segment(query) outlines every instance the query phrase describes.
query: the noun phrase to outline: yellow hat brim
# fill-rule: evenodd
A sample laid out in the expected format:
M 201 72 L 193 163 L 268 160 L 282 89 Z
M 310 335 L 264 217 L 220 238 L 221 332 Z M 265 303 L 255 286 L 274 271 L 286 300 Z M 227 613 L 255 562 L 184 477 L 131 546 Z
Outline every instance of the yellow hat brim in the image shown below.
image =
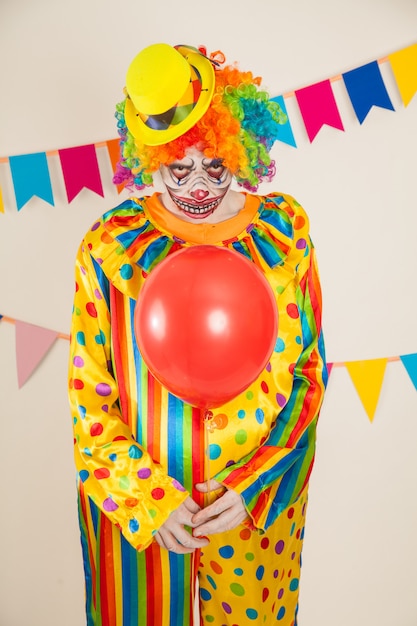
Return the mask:
M 198 100 L 194 107 L 188 116 L 177 124 L 170 126 L 166 129 L 160 130 L 156 130 L 151 128 L 144 123 L 130 99 L 126 99 L 124 115 L 127 126 L 133 137 L 146 145 L 153 146 L 162 145 L 174 140 L 184 134 L 200 120 L 207 110 L 210 104 L 213 95 L 215 83 L 214 70 L 211 62 L 200 53 L 191 51 L 187 53 L 187 61 L 197 69 L 200 75 L 202 83 L 202 89 Z

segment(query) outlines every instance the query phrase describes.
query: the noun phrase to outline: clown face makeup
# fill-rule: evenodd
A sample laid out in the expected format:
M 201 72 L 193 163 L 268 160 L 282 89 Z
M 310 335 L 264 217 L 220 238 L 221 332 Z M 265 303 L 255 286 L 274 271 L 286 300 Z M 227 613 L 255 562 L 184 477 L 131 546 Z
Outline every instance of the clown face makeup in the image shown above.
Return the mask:
M 186 157 L 167 166 L 161 166 L 160 171 L 162 179 L 169 196 L 169 209 L 191 220 L 202 220 L 208 218 L 219 208 L 230 188 L 232 177 L 231 171 L 224 167 L 221 159 L 210 159 L 195 148 L 187 150 Z

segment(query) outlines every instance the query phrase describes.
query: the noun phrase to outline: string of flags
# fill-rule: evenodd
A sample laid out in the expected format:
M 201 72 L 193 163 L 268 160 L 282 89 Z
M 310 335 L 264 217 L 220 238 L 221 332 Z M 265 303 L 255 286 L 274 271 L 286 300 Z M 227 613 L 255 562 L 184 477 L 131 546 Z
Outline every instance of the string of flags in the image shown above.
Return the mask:
M 297 149 L 289 114 L 285 102 L 289 98 L 295 98 L 310 144 L 314 140 L 324 124 L 344 132 L 344 126 L 333 91 L 332 83 L 342 80 L 357 119 L 362 125 L 373 106 L 395 111 L 380 69 L 382 62 L 389 64 L 403 104 L 406 108 L 417 91 L 417 43 L 387 56 L 328 79 L 273 98 L 287 115 L 287 123 L 281 126 L 280 141 Z M 68 204 L 85 188 L 103 197 L 103 184 L 96 150 L 106 148 L 113 171 L 119 158 L 119 139 L 103 142 L 45 152 L 34 153 L 0 158 L 0 163 L 9 164 L 17 208 L 18 212 L 35 196 L 54 206 L 54 197 L 49 167 L 49 158 L 59 157 Z M 373 421 L 383 382 L 387 363 L 400 360 L 417 391 L 417 352 L 404 355 L 356 361 L 327 363 L 329 375 L 335 367 L 346 367 L 351 379 L 370 421 Z M 25 384 L 42 361 L 57 339 L 70 340 L 68 335 L 8 317 L 0 315 L 0 322 L 8 322 L 15 325 L 17 379 L 19 389 Z M 4 213 L 4 202 L 0 186 L 0 213 Z M 119 184 L 118 192 L 124 187 Z
M 384 81 L 380 68 L 381 63 L 389 63 L 396 84 L 403 104 L 406 108 L 417 91 L 417 42 L 389 55 L 333 77 L 273 98 L 287 115 L 287 122 L 281 126 L 280 141 L 297 148 L 295 139 L 285 101 L 289 98 L 295 97 L 308 139 L 312 143 L 324 124 L 344 132 L 344 126 L 334 94 L 332 85 L 335 81 L 342 80 L 358 121 L 362 124 L 373 107 L 394 111 L 394 107 Z M 46 152 L 34 153 L 0 158 L 0 163 L 9 163 L 17 209 L 19 211 L 35 196 L 54 206 L 54 197 L 48 160 L 58 156 L 62 170 L 68 203 L 72 202 L 82 189 L 86 188 L 103 197 L 103 185 L 97 158 L 97 149 L 106 148 L 114 172 L 119 156 L 119 139 L 112 139 L 108 141 Z M 0 186 L 0 213 L 4 213 L 4 205 Z M 119 193 L 123 186 L 119 184 Z
M 355 361 L 327 363 L 329 376 L 335 367 L 346 367 L 351 379 L 369 419 L 372 423 L 376 411 L 386 369 L 387 363 L 401 361 L 412 383 L 417 391 L 417 352 L 398 356 Z M 57 339 L 69 340 L 69 335 L 57 332 L 43 327 L 0 315 L 0 321 L 15 324 L 15 339 L 16 361 L 18 388 L 22 388 L 42 361 Z

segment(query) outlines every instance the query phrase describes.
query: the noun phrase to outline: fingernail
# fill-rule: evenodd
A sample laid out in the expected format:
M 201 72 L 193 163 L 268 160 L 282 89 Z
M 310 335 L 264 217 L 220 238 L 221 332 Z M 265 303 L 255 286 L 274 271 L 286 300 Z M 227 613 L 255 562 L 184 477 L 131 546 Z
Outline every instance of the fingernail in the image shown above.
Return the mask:
M 208 542 L 210 541 L 208 537 L 199 533 L 198 533 L 194 536 L 196 537 L 203 540 L 207 540 Z

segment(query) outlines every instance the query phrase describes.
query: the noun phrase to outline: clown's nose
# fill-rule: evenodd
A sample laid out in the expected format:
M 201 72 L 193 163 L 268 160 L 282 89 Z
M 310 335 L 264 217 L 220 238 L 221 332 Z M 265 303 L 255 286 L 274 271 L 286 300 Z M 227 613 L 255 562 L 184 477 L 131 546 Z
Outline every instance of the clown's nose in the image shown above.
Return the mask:
M 189 193 L 195 200 L 200 201 L 204 200 L 208 195 L 210 191 L 199 189 L 196 190 Z

